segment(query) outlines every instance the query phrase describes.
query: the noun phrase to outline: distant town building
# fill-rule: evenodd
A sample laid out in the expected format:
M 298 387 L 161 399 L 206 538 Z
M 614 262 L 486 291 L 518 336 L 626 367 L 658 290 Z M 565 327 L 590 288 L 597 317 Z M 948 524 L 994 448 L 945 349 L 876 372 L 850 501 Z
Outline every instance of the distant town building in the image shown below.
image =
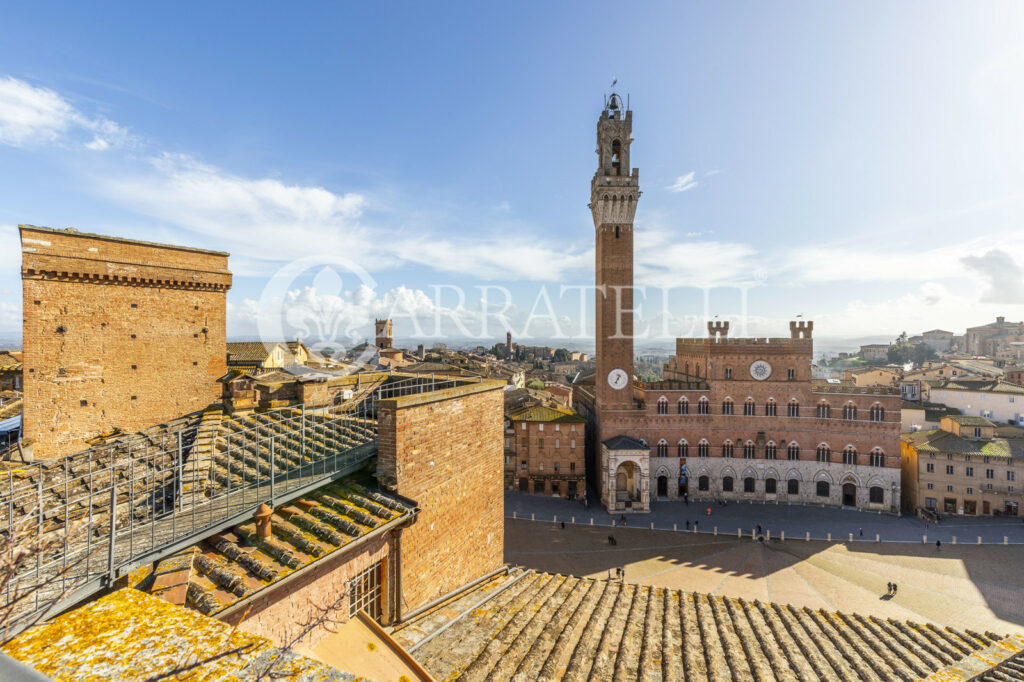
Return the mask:
M 905 434 L 901 440 L 904 509 L 909 512 L 924 510 L 933 513 L 964 515 L 997 515 L 1018 516 L 1024 484 L 1024 439 L 1000 437 L 998 425 L 988 419 L 976 416 L 942 416 L 939 429 Z
M 963 415 L 983 417 L 997 423 L 1024 425 L 1024 386 L 999 380 L 971 379 L 959 379 L 946 381 L 930 382 L 926 385 L 927 394 L 924 398 L 935 403 L 941 403 L 957 410 Z
M 853 370 L 847 370 L 845 379 L 852 382 L 856 386 L 864 387 L 869 386 L 882 386 L 889 387 L 898 385 L 900 379 L 902 375 L 902 369 L 898 367 L 876 367 L 866 367 Z
M 860 346 L 859 355 L 862 360 L 869 362 L 886 361 L 888 358 L 888 352 L 890 348 L 890 344 L 869 344 Z
M 0 351 L 0 391 L 21 391 L 23 383 L 23 365 L 20 351 Z
M 284 367 L 290 364 L 296 364 L 297 360 L 289 350 L 288 345 L 283 342 L 268 342 L 255 341 L 251 342 L 227 342 L 226 362 L 228 367 L 243 370 L 247 370 L 257 374 Z
M 375 343 L 378 349 L 387 349 L 392 348 L 394 344 L 393 335 L 393 324 L 391 319 L 379 319 L 375 321 Z
M 218 396 L 216 380 L 226 369 L 225 311 L 226 295 L 232 281 L 225 253 L 24 225 L 21 226 L 23 302 L 24 437 L 33 458 L 54 458 L 87 448 L 89 439 L 116 428 L 134 431 L 205 407 Z
M 559 405 L 549 403 L 526 405 L 509 411 L 506 415 L 505 446 L 506 488 L 520 491 L 576 499 L 584 497 L 586 493 L 585 443 L 585 419 L 570 409 Z
M 984 355 L 995 357 L 1009 342 L 1024 341 L 1024 323 L 1018 322 L 1008 322 L 1004 316 L 998 316 L 995 322 L 984 325 L 968 328 L 966 331 L 963 351 L 972 355 Z
M 935 329 L 924 332 L 921 336 L 923 343 L 936 352 L 944 352 L 948 351 L 953 347 L 954 343 L 955 333 L 939 329 Z

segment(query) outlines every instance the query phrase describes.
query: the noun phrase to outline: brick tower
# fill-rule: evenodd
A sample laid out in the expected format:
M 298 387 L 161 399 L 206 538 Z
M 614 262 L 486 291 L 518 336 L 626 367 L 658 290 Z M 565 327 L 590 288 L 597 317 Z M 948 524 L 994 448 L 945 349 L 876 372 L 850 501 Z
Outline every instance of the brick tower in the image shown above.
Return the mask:
M 393 347 L 392 319 L 377 319 L 375 322 L 375 345 L 379 348 L 389 348 Z
M 607 100 L 597 126 L 597 150 L 599 165 L 592 179 L 590 204 L 596 231 L 596 361 L 596 404 L 599 414 L 609 411 L 628 410 L 632 408 L 633 344 L 633 222 L 639 196 L 638 169 L 629 167 L 632 123 L 632 112 L 624 109 L 621 98 L 613 93 Z

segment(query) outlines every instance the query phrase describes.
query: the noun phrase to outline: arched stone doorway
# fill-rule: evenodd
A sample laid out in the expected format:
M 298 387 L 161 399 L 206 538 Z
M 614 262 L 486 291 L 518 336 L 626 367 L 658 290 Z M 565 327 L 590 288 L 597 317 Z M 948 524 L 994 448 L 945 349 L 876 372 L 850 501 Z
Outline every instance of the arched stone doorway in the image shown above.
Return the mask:
M 843 484 L 842 489 L 842 504 L 845 506 L 856 506 L 856 494 L 857 488 L 855 484 L 848 482 Z
M 668 477 L 663 475 L 658 477 L 657 482 L 657 497 L 668 497 Z
M 620 464 L 616 471 L 615 486 L 615 496 L 617 501 L 626 503 L 627 507 L 632 507 L 631 502 L 639 500 L 640 496 L 639 471 L 635 462 L 628 461 Z

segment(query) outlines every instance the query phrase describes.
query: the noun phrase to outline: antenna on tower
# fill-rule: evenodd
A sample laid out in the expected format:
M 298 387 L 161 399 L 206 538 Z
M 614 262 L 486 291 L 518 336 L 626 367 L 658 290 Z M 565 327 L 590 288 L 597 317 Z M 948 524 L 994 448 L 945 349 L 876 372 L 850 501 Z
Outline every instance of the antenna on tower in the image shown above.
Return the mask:
M 617 82 L 617 78 L 615 77 L 614 76 L 612 82 L 611 86 L 613 89 Z

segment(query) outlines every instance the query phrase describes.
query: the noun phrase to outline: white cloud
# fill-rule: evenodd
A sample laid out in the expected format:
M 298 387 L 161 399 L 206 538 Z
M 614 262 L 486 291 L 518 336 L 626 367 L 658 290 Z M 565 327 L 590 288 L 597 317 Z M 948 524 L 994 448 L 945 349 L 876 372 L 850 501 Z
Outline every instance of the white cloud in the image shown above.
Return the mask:
M 581 250 L 577 246 L 527 239 L 519 233 L 513 236 L 452 239 L 435 238 L 430 236 L 409 238 L 389 245 L 402 260 L 429 266 L 439 271 L 463 274 L 486 280 L 507 278 L 546 281 L 560 281 L 573 274 L 583 272 L 593 267 L 593 249 Z
M 695 179 L 695 171 L 692 171 L 684 175 L 678 176 L 673 184 L 665 188 L 674 193 L 679 193 L 687 191 L 696 187 L 698 183 Z
M 387 206 L 371 205 L 363 194 L 352 192 L 340 194 L 319 186 L 289 185 L 277 179 L 253 179 L 235 175 L 182 154 L 164 154 L 153 159 L 147 171 L 103 180 L 100 187 L 109 197 L 141 213 L 207 238 L 196 245 L 227 250 L 232 254 L 232 267 L 240 274 L 266 274 L 275 264 L 322 253 L 344 254 L 358 258 L 360 265 L 372 271 L 414 262 L 441 271 L 489 279 L 558 280 L 592 266 L 593 250 L 524 238 L 521 224 L 505 236 L 500 228 L 491 231 L 499 236 L 440 237 L 430 231 L 368 225 L 363 212 L 372 208 L 377 215 L 391 212 Z
M 697 287 L 747 285 L 761 281 L 758 275 L 760 268 L 756 261 L 757 251 L 750 245 L 738 242 L 678 240 L 667 230 L 649 228 L 637 231 L 635 249 L 635 277 L 637 285 L 663 287 Z
M 381 264 L 374 259 L 386 257 L 386 252 L 376 247 L 377 238 L 360 221 L 366 199 L 358 193 L 338 194 L 322 187 L 290 185 L 275 179 L 251 179 L 231 174 L 183 154 L 165 154 L 152 159 L 150 171 L 103 180 L 100 187 L 107 195 L 139 212 L 208 238 L 195 245 L 225 249 L 240 256 L 254 268 L 261 263 L 287 261 L 319 253 L 357 254 L 365 266 Z
M 57 93 L 52 90 L 33 86 L 26 82 L 9 76 L 0 79 L 0 143 L 18 147 L 25 147 L 57 143 L 72 135 L 78 136 L 83 133 L 92 139 L 81 144 L 89 149 L 99 151 L 123 144 L 131 138 L 128 132 L 117 124 L 103 117 L 90 117 L 83 114 Z
M 965 256 L 960 259 L 961 263 L 988 283 L 988 288 L 981 294 L 980 301 L 984 303 L 1024 303 L 1024 273 L 1018 263 L 1006 252 L 1000 249 L 992 249 L 979 256 Z
M 314 285 L 288 290 L 282 298 L 262 301 L 244 299 L 241 305 L 228 305 L 228 325 L 233 336 L 258 336 L 261 322 L 278 316 L 282 321 L 280 328 L 287 339 L 300 338 L 312 347 L 350 347 L 367 339 L 373 332 L 373 319 L 392 318 L 395 326 L 395 335 L 411 337 L 463 336 L 481 329 L 482 312 L 459 305 L 444 305 L 440 296 L 402 286 L 381 293 L 363 284 L 352 290 L 342 290 L 340 282 L 333 284 L 328 279 L 318 276 Z M 263 341 L 280 341 L 268 338 Z

